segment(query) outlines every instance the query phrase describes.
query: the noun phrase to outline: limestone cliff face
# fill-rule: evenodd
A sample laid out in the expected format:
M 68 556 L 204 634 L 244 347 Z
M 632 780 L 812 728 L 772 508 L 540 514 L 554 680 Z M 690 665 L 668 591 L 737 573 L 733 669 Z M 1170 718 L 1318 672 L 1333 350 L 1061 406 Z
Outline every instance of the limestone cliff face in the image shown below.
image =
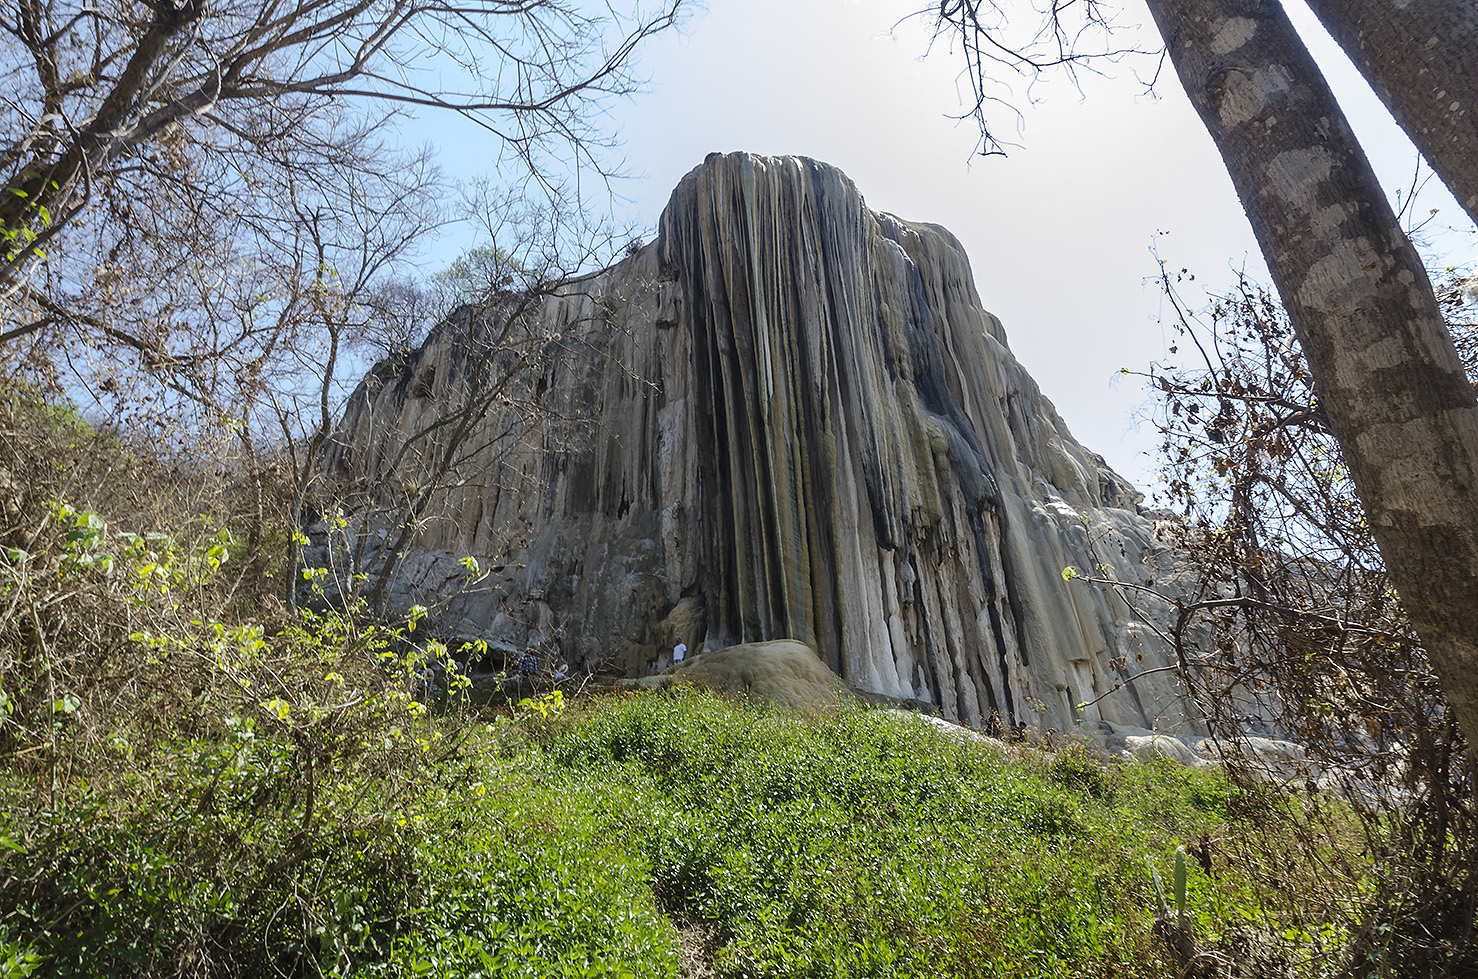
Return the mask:
M 843 173 L 808 159 L 714 154 L 680 183 L 662 217 L 659 239 L 564 295 L 543 299 L 535 316 L 558 327 L 565 348 L 588 352 L 555 359 L 521 384 L 547 418 L 579 419 L 574 427 L 494 410 L 482 423 L 492 449 L 446 493 L 392 582 L 394 600 L 429 604 L 466 575 L 456 559 L 467 554 L 498 570 L 445 604 L 446 628 L 515 648 L 549 638 L 574 665 L 615 662 L 634 675 L 656 668 L 679 639 L 694 650 L 783 638 L 802 639 L 858 689 L 938 704 L 947 718 L 980 725 L 992 710 L 1042 728 L 1071 729 L 1075 703 L 1094 699 L 1126 676 L 1169 663 L 1166 650 L 1120 597 L 1062 576 L 1065 566 L 1111 565 L 1122 580 L 1143 581 L 1159 548 L 1128 484 L 1077 442 L 1008 349 L 1001 324 L 982 308 L 965 254 L 947 230 L 871 211 Z M 342 483 L 366 487 L 407 474 L 386 467 L 447 400 L 467 396 L 466 325 L 447 324 L 399 369 L 368 378 L 352 399 L 331 456 L 331 470 Z M 1165 673 L 1147 676 L 1088 710 L 1086 721 L 1161 728 L 1187 724 L 1181 699 Z

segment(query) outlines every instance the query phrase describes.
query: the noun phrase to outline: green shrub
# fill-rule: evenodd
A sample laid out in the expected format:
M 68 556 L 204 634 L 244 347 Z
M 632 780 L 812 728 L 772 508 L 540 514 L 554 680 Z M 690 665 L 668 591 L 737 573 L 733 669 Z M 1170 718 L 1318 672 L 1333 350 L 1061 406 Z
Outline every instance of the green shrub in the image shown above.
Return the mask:
M 720 976 L 911 975 L 1159 975 L 1163 950 L 1149 931 L 1154 917 L 1144 856 L 1173 851 L 1176 840 L 1216 832 L 1225 816 L 1213 802 L 1231 793 L 1220 773 L 1158 763 L 1103 768 L 1072 748 L 1042 766 L 1012 763 L 991 752 L 946 741 L 925 725 L 852 708 L 806 718 L 736 705 L 690 690 L 588 703 L 562 722 L 544 749 L 545 777 L 618 781 L 649 793 L 643 836 L 656 900 L 674 921 L 701 923 L 718 937 L 712 964 Z M 1239 922 L 1278 919 L 1246 879 L 1214 879 L 1191 868 L 1188 894 L 1210 929 L 1219 913 Z
M 1079 743 L 1069 743 L 1058 751 L 1048 766 L 1048 774 L 1053 781 L 1070 789 L 1087 793 L 1097 798 L 1111 800 L 1113 781 L 1102 763 L 1090 755 L 1085 746 Z

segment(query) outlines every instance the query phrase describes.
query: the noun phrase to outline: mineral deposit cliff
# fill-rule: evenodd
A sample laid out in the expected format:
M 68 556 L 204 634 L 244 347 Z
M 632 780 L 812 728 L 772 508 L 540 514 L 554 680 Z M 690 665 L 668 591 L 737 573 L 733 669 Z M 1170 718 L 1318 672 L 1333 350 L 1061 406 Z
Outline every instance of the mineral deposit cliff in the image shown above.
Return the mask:
M 403 519 L 376 519 L 372 504 L 394 489 L 442 482 L 392 572 L 386 596 L 391 604 L 437 606 L 443 630 L 506 650 L 553 643 L 575 669 L 605 663 L 637 676 L 665 665 L 677 641 L 694 651 L 786 637 L 806 642 L 855 689 L 933 703 L 948 718 L 980 726 L 992 712 L 1043 729 L 1158 728 L 1197 733 L 1169 672 L 1151 673 L 1082 712 L 1076 711 L 1126 678 L 1171 663 L 1147 621 L 1165 609 L 1132 607 L 1110 589 L 1064 578 L 1068 567 L 1144 582 L 1165 557 L 1132 488 L 1075 439 L 1009 350 L 1001 323 L 983 309 L 962 247 L 945 229 L 872 211 L 842 172 L 809 159 L 714 154 L 682 180 L 661 218 L 659 237 L 608 270 L 536 301 L 528 313 L 558 354 L 532 360 L 461 434 L 462 468 L 436 467 L 455 425 L 436 427 L 448 404 L 465 404 L 488 372 L 469 368 L 468 339 L 495 334 L 500 313 L 454 317 L 409 356 L 379 366 L 355 392 L 330 451 L 329 473 L 349 504 L 349 527 L 365 534 L 364 567 L 381 570 Z

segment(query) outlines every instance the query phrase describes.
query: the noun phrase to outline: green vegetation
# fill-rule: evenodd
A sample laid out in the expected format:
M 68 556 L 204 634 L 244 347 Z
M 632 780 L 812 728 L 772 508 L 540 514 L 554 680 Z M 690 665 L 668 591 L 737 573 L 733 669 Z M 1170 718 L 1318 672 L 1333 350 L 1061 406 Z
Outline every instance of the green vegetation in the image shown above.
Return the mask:
M 723 700 L 688 689 L 639 696 L 543 690 L 517 703 L 477 707 L 458 657 L 425 631 L 419 609 L 405 622 L 374 622 L 356 605 L 335 606 L 320 570 L 297 572 L 312 598 L 294 611 L 273 596 L 275 580 L 241 554 L 227 489 L 204 514 L 189 474 L 131 456 L 116 440 L 12 398 L 0 448 L 11 461 L 0 571 L 0 976 L 774 976 L 1176 976 L 1187 947 L 1235 964 L 1237 948 L 1262 957 L 1236 974 L 1317 975 L 1342 960 L 1370 872 L 1357 822 L 1336 804 L 1169 763 L 1108 764 L 1072 743 L 1051 756 L 951 740 L 918 719 L 852 706 L 810 716 Z M 1173 881 L 1174 923 L 1157 905 L 1155 877 Z
M 1248 923 L 1262 933 L 1295 935 L 1318 908 L 1273 903 L 1230 852 L 1214 855 L 1211 876 L 1174 858 L 1177 841 L 1241 833 L 1236 792 L 1217 774 L 1163 763 L 1097 768 L 1072 751 L 1052 760 L 1009 760 L 989 749 L 947 741 L 923 723 L 853 707 L 810 718 L 733 703 L 689 690 L 670 695 L 587 698 L 557 717 L 535 704 L 473 723 L 446 716 L 419 722 L 414 746 L 388 717 L 385 730 L 243 718 L 206 737 L 158 739 L 146 769 L 51 788 L 14 770 L 5 785 L 2 949 L 52 975 L 211 973 L 312 975 L 679 976 L 684 945 L 721 976 L 1161 976 L 1173 974 L 1151 929 L 1155 919 L 1150 865 L 1186 875 L 1187 908 L 1204 934 Z

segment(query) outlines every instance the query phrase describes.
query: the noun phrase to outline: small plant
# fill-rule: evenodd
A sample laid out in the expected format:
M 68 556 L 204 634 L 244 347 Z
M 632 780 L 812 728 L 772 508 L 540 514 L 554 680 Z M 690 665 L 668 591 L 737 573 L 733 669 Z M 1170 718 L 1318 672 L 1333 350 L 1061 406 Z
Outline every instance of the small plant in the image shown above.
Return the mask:
M 1152 859 L 1146 857 L 1146 864 L 1149 870 L 1156 901 L 1156 906 L 1158 917 L 1163 918 L 1169 918 L 1169 909 L 1162 881 Z
M 1171 916 L 1160 877 L 1152 861 L 1149 865 L 1157 902 L 1158 914 L 1152 930 L 1158 936 L 1180 961 L 1183 967 L 1188 967 L 1200 954 L 1195 935 L 1195 930 L 1187 914 L 1187 877 L 1186 854 L 1184 846 L 1178 846 L 1175 855 L 1173 878 L 1175 906 L 1175 916 Z
M 43 958 L 35 952 L 34 948 L 21 942 L 7 941 L 0 932 L 0 979 L 22 979 L 38 971 L 44 962 Z
M 1055 756 L 1047 767 L 1049 777 L 1054 781 L 1068 788 L 1085 792 L 1096 798 L 1105 799 L 1113 793 L 1113 781 L 1102 765 L 1091 756 L 1081 743 L 1069 741 Z
M 62 555 L 60 573 L 69 576 L 77 576 L 95 570 L 106 574 L 112 570 L 113 556 L 102 549 L 106 541 L 107 522 L 97 513 L 79 511 L 64 502 L 55 507 L 55 518 L 65 534 L 65 542 Z
M 1173 879 L 1177 916 L 1184 925 L 1187 920 L 1187 869 L 1185 848 L 1182 844 L 1176 849 Z
M 1176 918 L 1184 925 L 1187 921 L 1187 876 L 1186 853 L 1184 846 L 1177 846 L 1174 865 L 1173 878 Z M 1146 859 L 1156 897 L 1158 916 L 1167 920 L 1171 914 L 1161 878 L 1152 860 Z
M 555 690 L 536 698 L 524 698 L 518 702 L 518 707 L 526 711 L 531 715 L 537 713 L 543 721 L 547 721 L 552 717 L 557 717 L 565 710 L 565 700 L 563 691 Z

